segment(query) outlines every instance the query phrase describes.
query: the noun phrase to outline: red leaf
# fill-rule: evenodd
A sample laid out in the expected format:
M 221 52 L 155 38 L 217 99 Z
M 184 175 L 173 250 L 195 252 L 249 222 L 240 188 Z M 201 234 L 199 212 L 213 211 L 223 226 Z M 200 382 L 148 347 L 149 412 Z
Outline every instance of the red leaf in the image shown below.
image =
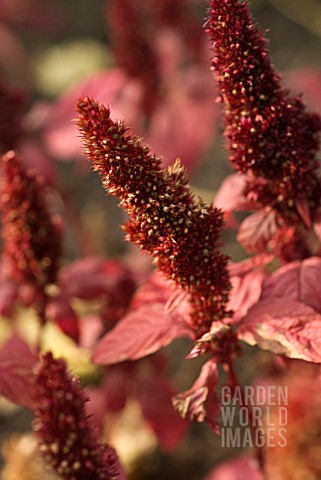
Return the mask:
M 263 349 L 269 350 L 277 354 L 281 354 L 291 358 L 295 358 L 318 363 L 321 362 L 321 316 L 314 310 L 310 307 L 296 301 L 282 298 L 270 298 L 261 301 L 251 308 L 246 316 L 240 325 L 238 332 L 238 337 L 242 340 L 252 345 L 256 344 Z
M 163 274 L 159 272 L 155 272 L 148 278 L 147 282 L 138 289 L 135 294 L 132 300 L 131 305 L 131 309 L 136 309 L 147 304 L 156 303 L 160 303 L 167 304 L 182 290 L 178 290 L 172 282 L 166 279 Z
M 99 315 L 93 314 L 81 318 L 81 320 L 79 323 L 79 341 L 78 343 L 81 348 L 92 349 L 93 347 L 104 332 L 104 327 L 103 322 Z
M 205 363 L 202 368 L 201 373 L 190 389 L 175 396 L 173 400 L 173 404 L 176 409 L 184 419 L 186 418 L 200 422 L 206 420 L 213 430 L 219 433 L 219 428 L 217 423 L 217 419 L 220 413 L 220 404 L 215 394 L 215 390 L 218 380 L 217 365 L 213 359 Z
M 214 204 L 217 208 L 221 208 L 225 212 L 233 212 L 237 210 L 243 210 L 250 209 L 254 206 L 244 198 L 243 192 L 246 185 L 246 176 L 238 174 L 233 174 L 226 177 L 219 188 L 217 193 L 215 197 Z
M 126 297 L 126 303 L 128 303 L 133 292 L 134 286 L 134 281 L 130 272 L 124 265 L 116 261 L 107 261 L 98 257 L 87 257 L 83 259 L 75 261 L 63 269 L 60 275 L 59 283 L 65 295 L 86 300 L 91 300 L 111 293 L 115 294 L 118 289 L 121 297 Z
M 169 450 L 175 448 L 185 435 L 188 425 L 177 413 L 174 409 L 171 400 L 175 392 L 168 382 L 164 378 L 155 377 L 143 380 L 139 382 L 137 390 L 137 397 L 141 405 L 143 414 L 146 420 L 156 434 L 162 446 Z
M 7 398 L 11 401 L 29 408 L 33 408 L 34 381 L 33 368 L 37 361 L 37 356 L 32 352 L 27 344 L 19 336 L 13 335 L 0 351 L 0 394 Z
M 280 268 L 264 281 L 262 291 L 262 300 L 269 299 L 276 299 L 281 298 L 285 301 L 296 301 L 308 305 L 321 314 L 321 297 L 320 293 L 321 279 L 321 259 L 317 257 L 311 257 L 301 262 L 292 262 Z
M 164 315 L 164 303 L 150 303 L 152 304 L 143 305 L 134 311 L 128 313 L 115 327 L 111 332 L 107 333 L 94 349 L 93 359 L 93 363 L 107 365 L 116 363 L 126 360 L 135 360 L 155 352 L 170 343 L 176 338 L 184 336 L 191 336 L 191 332 L 183 320 L 175 314 Z
M 118 365 L 113 365 L 107 369 L 104 381 L 103 382 L 103 388 L 105 395 L 105 407 L 110 411 L 114 412 L 118 412 L 122 410 L 125 406 L 126 402 L 131 386 L 129 378 L 133 373 L 132 369 L 127 368 L 128 364 L 122 364 Z
M 261 256 L 252 258 L 244 262 L 229 265 L 230 279 L 232 287 L 226 309 L 235 311 L 232 321 L 237 323 L 248 312 L 249 308 L 259 300 L 262 290 L 262 284 L 268 273 L 264 269 L 265 264 L 268 263 L 271 258 L 268 256 Z
M 265 211 L 267 210 L 261 210 L 247 217 L 241 224 L 238 233 L 237 239 L 245 249 L 251 252 L 265 252 L 267 245 L 281 227 L 281 220 L 273 210 Z
M 230 460 L 213 469 L 203 480 L 265 480 L 263 475 L 258 468 L 257 463 L 251 455 L 242 457 Z
M 48 318 L 58 325 L 60 329 L 77 343 L 78 343 L 80 334 L 79 327 L 79 321 L 77 316 L 73 309 L 69 304 L 67 299 L 63 296 L 56 298 L 52 299 L 48 304 L 46 310 L 46 314 Z
M 60 283 L 64 292 L 71 296 L 87 300 L 93 299 L 105 293 L 107 286 L 110 282 L 107 276 L 103 273 L 103 269 L 105 260 L 97 257 L 87 257 L 87 258 L 75 261 L 63 269 L 60 275 Z

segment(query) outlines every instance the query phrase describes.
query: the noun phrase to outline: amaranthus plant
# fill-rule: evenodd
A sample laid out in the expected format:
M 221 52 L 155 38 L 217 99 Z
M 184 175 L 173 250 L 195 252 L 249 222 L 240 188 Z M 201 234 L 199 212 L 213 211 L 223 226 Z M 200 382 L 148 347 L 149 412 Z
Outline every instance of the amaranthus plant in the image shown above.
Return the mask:
M 38 446 L 38 467 L 45 477 L 45 463 L 54 477 L 72 480 L 100 479 L 123 480 L 127 474 L 107 435 L 113 424 L 124 418 L 129 402 L 139 406 L 143 418 L 164 449 L 173 450 L 187 433 L 187 421 L 206 422 L 223 446 L 252 447 L 247 456 L 236 459 L 207 475 L 207 480 L 246 478 L 254 480 L 320 478 L 320 420 L 321 304 L 318 285 L 321 279 L 320 239 L 321 188 L 317 155 L 320 146 L 321 116 L 308 110 L 302 97 L 291 93 L 271 63 L 267 41 L 250 12 L 249 2 L 234 0 L 209 0 L 204 32 L 194 23 L 192 1 L 108 0 L 105 11 L 111 39 L 111 49 L 120 69 L 103 73 L 100 78 L 83 82 L 50 110 L 52 117 L 41 126 L 45 144 L 59 157 L 80 154 L 70 126 L 66 144 L 56 150 L 51 139 L 59 138 L 61 125 L 57 125 L 72 103 L 77 112 L 76 124 L 85 152 L 108 194 L 118 197 L 128 220 L 123 227 L 126 241 L 151 258 L 154 270 L 134 252 L 119 260 L 94 256 L 63 263 L 63 234 L 61 216 L 53 208 L 48 179 L 28 167 L 22 147 L 30 134 L 22 119 L 20 96 L 4 85 L 0 92 L 0 102 L 4 107 L 9 124 L 0 125 L 0 144 L 2 148 L 0 198 L 3 244 L 0 275 L 0 309 L 13 334 L 0 349 L 0 393 L 11 401 L 29 408 L 34 413 L 33 430 Z M 223 106 L 226 148 L 231 167 L 237 172 L 227 178 L 211 203 L 194 194 L 187 167 L 197 163 L 214 127 L 214 115 L 197 125 L 205 107 L 216 112 L 218 102 Z M 196 103 L 191 86 L 180 84 L 194 68 L 202 76 L 206 57 L 202 48 L 207 38 L 211 58 L 206 67 L 213 72 L 213 98 L 208 106 L 208 88 Z M 181 393 L 170 377 L 170 360 L 186 365 L 197 358 L 199 374 L 190 387 L 186 381 Z M 249 255 L 244 260 L 234 263 L 223 241 L 224 228 L 235 229 L 236 239 Z M 225 423 L 238 406 L 248 437 L 231 437 Z M 65 359 L 51 351 L 56 345 L 46 343 L 46 334 L 59 331 L 72 350 Z M 36 318 L 36 339 L 28 343 L 21 332 L 21 312 L 28 311 Z M 87 359 L 86 387 L 69 368 L 73 356 Z M 134 125 L 113 115 L 113 102 L 118 106 L 126 100 L 121 89 L 132 92 L 127 112 Z M 246 355 L 254 345 L 258 368 L 251 385 L 246 384 Z M 178 138 L 173 144 L 157 130 L 163 119 L 170 127 L 174 121 Z M 135 133 L 134 129 L 171 154 L 165 159 Z M 106 81 L 111 97 L 105 104 L 93 96 Z M 179 111 L 186 120 L 181 126 L 173 92 L 180 93 L 184 107 Z M 171 160 L 179 145 L 183 145 L 182 160 Z M 167 57 L 164 39 L 173 47 L 172 57 Z M 266 369 L 260 359 L 263 351 L 268 351 Z M 186 336 L 183 348 L 172 341 Z M 279 392 L 280 407 L 271 393 Z M 191 125 L 196 138 L 188 138 Z M 185 163 L 183 153 L 192 150 Z M 169 352 L 159 350 L 172 344 Z M 236 212 L 243 210 L 242 222 Z M 162 38 L 156 41 L 154 31 Z

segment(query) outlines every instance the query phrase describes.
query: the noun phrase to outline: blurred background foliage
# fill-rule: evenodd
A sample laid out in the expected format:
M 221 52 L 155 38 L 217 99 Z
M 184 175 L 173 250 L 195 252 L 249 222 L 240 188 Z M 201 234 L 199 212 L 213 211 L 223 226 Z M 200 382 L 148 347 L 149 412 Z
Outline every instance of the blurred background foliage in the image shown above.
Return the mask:
M 27 99 L 26 123 L 30 129 L 33 122 L 40 121 L 42 106 L 55 104 L 68 90 L 81 80 L 116 66 L 115 58 L 110 47 L 110 37 L 104 12 L 106 0 L 0 0 L 0 67 L 7 80 L 25 91 Z M 131 247 L 125 246 L 119 225 L 123 222 L 123 214 L 117 207 L 117 199 L 106 197 L 97 175 L 89 175 L 88 163 L 85 158 L 81 161 L 57 161 L 53 158 L 58 179 L 62 213 L 65 219 L 66 235 L 66 260 L 94 254 L 109 257 L 131 257 Z M 307 91 L 306 99 L 315 108 L 321 108 L 321 0 L 251 0 L 252 12 L 262 28 L 268 30 L 272 60 L 276 68 L 285 75 L 286 82 Z M 131 479 L 199 479 L 217 462 L 234 454 L 231 450 L 225 451 L 220 448 L 220 441 L 206 426 L 192 425 L 190 434 L 182 446 L 174 453 L 166 453 L 158 449 L 148 436 L 146 441 L 149 445 L 145 452 L 140 452 L 140 460 L 132 468 Z M 218 119 L 212 143 L 198 163 L 191 176 L 192 185 L 206 200 L 211 201 L 222 180 L 230 171 L 226 158 L 222 135 L 222 125 Z M 1 404 L 0 417 L 0 440 L 6 438 L 11 431 L 22 431 L 30 429 L 30 415 L 14 407 Z M 256 357 L 255 366 L 251 360 L 251 354 L 241 366 L 243 379 L 251 378 L 260 365 L 268 362 L 269 354 L 262 352 Z M 199 366 L 187 363 L 176 372 L 183 389 L 190 384 L 191 372 L 198 370 Z M 233 235 L 226 234 L 227 251 L 235 259 L 240 259 L 244 255 L 239 246 L 235 244 Z M 200 30 L 206 14 L 207 1 L 197 0 L 195 12 Z M 175 344 L 167 349 L 174 365 L 177 348 L 182 359 L 186 347 Z M 130 431 L 124 434 L 131 450 Z M 136 414 L 129 410 L 126 418 L 134 418 Z M 131 428 L 138 430 L 134 421 Z M 4 480 L 14 479 L 8 476 Z

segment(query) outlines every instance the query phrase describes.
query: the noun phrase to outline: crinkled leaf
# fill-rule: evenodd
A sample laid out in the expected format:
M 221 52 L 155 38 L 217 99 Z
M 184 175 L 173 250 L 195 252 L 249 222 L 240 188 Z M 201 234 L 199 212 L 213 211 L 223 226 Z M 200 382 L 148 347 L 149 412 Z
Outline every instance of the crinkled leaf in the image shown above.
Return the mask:
M 270 256 L 265 256 L 255 257 L 239 264 L 230 264 L 229 267 L 230 278 L 232 289 L 229 296 L 229 300 L 226 309 L 234 311 L 233 322 L 237 322 L 248 312 L 249 308 L 259 300 L 262 290 L 262 284 L 268 273 L 264 269 L 265 264 L 270 260 Z
M 137 397 L 141 405 L 142 411 L 145 418 L 157 436 L 161 445 L 168 450 L 175 448 L 185 435 L 187 428 L 187 424 L 178 414 L 174 409 L 172 403 L 172 398 L 175 393 L 168 381 L 159 377 L 143 379 L 138 383 L 137 390 Z
M 301 262 L 292 262 L 280 268 L 264 281 L 262 291 L 262 300 L 280 298 L 284 300 L 295 301 L 308 305 L 321 314 L 321 297 L 320 293 L 321 277 L 321 259 L 318 257 L 311 257 Z
M 212 323 L 210 330 L 201 337 L 197 339 L 193 348 L 186 358 L 188 359 L 195 358 L 200 355 L 208 352 L 210 348 L 212 359 L 216 361 L 220 364 L 225 363 L 227 359 L 231 359 L 236 357 L 240 349 L 238 339 L 233 328 L 231 327 L 229 318 L 225 318 L 222 322 L 217 320 Z
M 220 411 L 220 404 L 215 392 L 218 379 L 217 365 L 213 359 L 205 363 L 202 368 L 201 373 L 190 389 L 177 395 L 173 399 L 173 403 L 174 407 L 184 419 L 197 420 L 195 421 L 201 422 L 206 421 L 214 431 L 219 432 L 219 427 L 217 421 Z
M 33 406 L 34 384 L 33 368 L 37 361 L 37 356 L 32 352 L 27 344 L 17 335 L 13 335 L 0 350 L 0 394 L 13 402 L 31 409 Z
M 238 240 L 244 248 L 251 252 L 264 252 L 268 244 L 277 232 L 282 226 L 282 222 L 275 211 L 271 210 L 261 210 L 247 217 L 241 224 L 239 229 L 237 238 Z
M 308 306 L 293 300 L 285 298 L 269 298 L 254 305 L 243 320 L 238 331 L 238 335 L 240 339 L 252 345 L 257 345 L 263 349 L 269 350 L 277 354 L 281 354 L 291 358 L 295 358 L 318 363 L 321 362 L 321 315 Z

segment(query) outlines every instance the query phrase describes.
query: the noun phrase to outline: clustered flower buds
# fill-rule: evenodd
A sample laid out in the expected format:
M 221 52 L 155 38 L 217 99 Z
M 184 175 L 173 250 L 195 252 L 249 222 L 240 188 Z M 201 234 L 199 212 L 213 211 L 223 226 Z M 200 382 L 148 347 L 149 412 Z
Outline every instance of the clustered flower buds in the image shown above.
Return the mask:
M 316 114 L 306 112 L 302 98 L 291 96 L 287 90 L 281 88 L 280 78 L 271 65 L 265 38 L 256 25 L 249 11 L 248 2 L 238 2 L 238 0 L 211 0 L 206 30 L 211 40 L 214 54 L 212 68 L 215 73 L 220 89 L 220 99 L 224 103 L 226 119 L 226 136 L 232 165 L 237 171 L 262 180 L 252 184 L 251 193 L 259 204 L 273 208 L 291 223 L 300 220 L 296 204 L 306 200 L 309 212 L 313 214 L 320 205 L 320 183 L 317 173 L 318 164 L 316 154 L 319 147 L 319 136 L 321 128 L 320 117 Z
M 113 448 L 106 444 L 99 443 L 95 432 L 86 413 L 85 406 L 88 399 L 79 382 L 78 377 L 73 377 L 68 374 L 64 360 L 60 359 L 54 359 L 51 353 L 47 353 L 43 357 L 36 372 L 35 393 L 35 414 L 34 427 L 40 446 L 40 450 L 44 456 L 46 462 L 63 478 L 67 480 L 116 480 L 119 476 L 119 465 L 117 456 Z
M 45 193 L 42 185 L 36 177 L 27 171 L 14 151 L 10 151 L 2 157 L 2 182 L 0 188 L 1 219 L 2 219 L 3 256 L 10 266 L 10 275 L 18 282 L 27 283 L 39 289 L 43 289 L 48 284 L 53 283 L 56 279 L 62 249 L 61 240 L 60 218 L 50 213 L 46 205 Z
M 179 161 L 169 168 L 162 168 L 160 159 L 151 154 L 147 146 L 143 145 L 140 139 L 130 135 L 122 122 L 115 122 L 111 119 L 109 109 L 93 100 L 86 97 L 78 103 L 79 116 L 77 123 L 82 135 L 86 152 L 93 162 L 94 169 L 101 174 L 105 188 L 111 194 L 118 196 L 121 200 L 120 204 L 129 215 L 130 219 L 125 228 L 128 240 L 139 245 L 141 249 L 152 255 L 159 269 L 169 278 L 189 293 L 192 307 L 191 320 L 197 337 L 208 331 L 213 321 L 224 318 L 227 314 L 225 307 L 230 286 L 226 265 L 229 258 L 220 252 L 221 243 L 219 238 L 222 225 L 222 213 L 212 205 L 206 205 L 200 200 L 195 199 L 188 184 L 185 171 Z

